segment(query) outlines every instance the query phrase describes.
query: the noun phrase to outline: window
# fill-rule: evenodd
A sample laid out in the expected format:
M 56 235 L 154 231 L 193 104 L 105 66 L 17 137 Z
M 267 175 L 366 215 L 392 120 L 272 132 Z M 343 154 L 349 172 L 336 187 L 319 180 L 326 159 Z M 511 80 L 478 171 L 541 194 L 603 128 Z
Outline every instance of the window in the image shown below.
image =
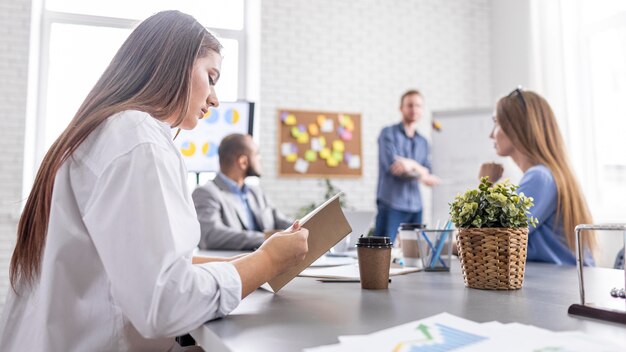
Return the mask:
M 224 47 L 221 79 L 217 87 L 218 98 L 223 101 L 233 101 L 242 97 L 245 90 L 242 83 L 245 64 L 242 53 L 245 47 L 244 0 L 156 0 L 145 2 L 118 0 L 99 2 L 76 0 L 46 0 L 43 12 L 41 57 L 39 87 L 39 109 L 37 114 L 35 160 L 41 160 L 46 151 L 67 125 L 120 46 L 138 22 L 156 12 L 168 9 L 176 9 L 192 15 L 218 37 Z
M 597 174 L 598 192 L 597 196 L 603 218 L 609 221 L 623 221 L 626 216 L 623 206 L 623 198 L 626 193 L 626 139 L 623 134 L 626 129 L 626 107 L 623 103 L 623 98 L 626 94 L 626 4 L 622 1 L 596 1 L 584 0 L 583 20 L 588 48 L 588 52 L 591 114 L 593 118 L 593 144 Z

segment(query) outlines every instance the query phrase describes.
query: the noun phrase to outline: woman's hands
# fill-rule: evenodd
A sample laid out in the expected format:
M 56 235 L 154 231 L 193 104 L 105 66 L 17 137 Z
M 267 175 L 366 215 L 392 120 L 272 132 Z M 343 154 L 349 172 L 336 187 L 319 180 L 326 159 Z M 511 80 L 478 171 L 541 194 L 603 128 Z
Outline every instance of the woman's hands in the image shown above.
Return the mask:
M 305 257 L 308 250 L 308 230 L 300 226 L 299 220 L 296 220 L 290 228 L 272 235 L 265 241 L 257 251 L 267 255 L 275 270 L 275 276 L 300 263 Z
M 298 264 L 304 259 L 308 251 L 308 230 L 301 227 L 297 219 L 292 226 L 286 230 L 271 235 L 261 246 L 257 251 L 232 261 L 240 276 L 242 284 L 242 298 L 248 295 L 261 285 Z

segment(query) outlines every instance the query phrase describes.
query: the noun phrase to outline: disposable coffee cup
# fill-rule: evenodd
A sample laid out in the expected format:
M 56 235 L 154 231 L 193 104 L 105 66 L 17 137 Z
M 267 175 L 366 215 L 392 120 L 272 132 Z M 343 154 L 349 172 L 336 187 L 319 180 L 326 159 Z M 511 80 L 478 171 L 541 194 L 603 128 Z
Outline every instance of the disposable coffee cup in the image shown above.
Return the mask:
M 361 286 L 364 289 L 387 289 L 389 282 L 389 275 L 391 256 L 391 249 L 393 245 L 389 237 L 360 237 L 356 245 L 358 257 Z
M 421 244 L 419 240 L 419 233 L 425 228 L 425 224 L 409 223 L 401 223 L 398 229 L 398 237 L 400 240 L 404 265 L 410 267 L 423 268 L 422 253 Z

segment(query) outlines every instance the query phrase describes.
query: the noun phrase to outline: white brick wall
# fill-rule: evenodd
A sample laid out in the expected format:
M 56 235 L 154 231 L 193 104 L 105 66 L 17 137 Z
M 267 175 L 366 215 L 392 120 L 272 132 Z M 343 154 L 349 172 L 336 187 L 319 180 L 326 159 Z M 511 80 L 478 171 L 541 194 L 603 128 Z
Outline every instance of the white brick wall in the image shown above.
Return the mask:
M 377 137 L 382 127 L 399 121 L 399 98 L 408 88 L 418 88 L 423 92 L 428 111 L 491 106 L 490 37 L 491 2 L 487 0 L 435 0 L 401 1 L 363 0 L 294 0 L 290 1 L 262 0 L 261 36 L 260 141 L 265 175 L 261 182 L 275 203 L 287 213 L 294 214 L 303 205 L 320 200 L 323 195 L 323 187 L 318 179 L 277 178 L 276 131 L 276 108 L 361 112 L 363 120 L 362 134 L 364 162 L 363 177 L 356 179 L 333 179 L 333 183 L 347 193 L 349 204 L 358 209 L 374 209 L 377 178 Z M 429 115 L 420 126 L 421 133 L 429 134 Z M 427 207 L 425 220 L 430 214 Z
M 394 1 L 370 0 L 295 0 L 289 1 L 263 0 L 261 12 L 261 122 L 260 126 L 261 145 L 265 174 L 262 183 L 275 202 L 288 213 L 295 213 L 302 205 L 321 199 L 323 188 L 317 179 L 276 178 L 276 109 L 280 107 L 290 108 L 362 112 L 363 130 L 364 177 L 357 179 L 333 180 L 335 184 L 347 193 L 350 204 L 359 209 L 374 209 L 377 172 L 377 154 L 376 139 L 381 127 L 399 120 L 398 99 L 407 88 L 417 88 L 423 91 L 429 111 L 491 105 L 490 38 L 491 0 L 416 0 Z M 8 287 L 8 265 L 15 240 L 16 218 L 20 206 L 23 158 L 30 10 L 30 0 L 1 0 L 0 5 L 0 166 L 0 310 Z M 424 121 L 422 131 L 428 133 L 428 121 Z
M 2 309 L 8 288 L 8 272 L 10 257 L 14 246 L 17 221 L 17 216 L 21 206 L 21 197 L 25 116 L 28 66 L 28 58 L 31 2 L 27 0 L 1 0 L 0 5 L 0 124 L 0 187 L 0 312 Z

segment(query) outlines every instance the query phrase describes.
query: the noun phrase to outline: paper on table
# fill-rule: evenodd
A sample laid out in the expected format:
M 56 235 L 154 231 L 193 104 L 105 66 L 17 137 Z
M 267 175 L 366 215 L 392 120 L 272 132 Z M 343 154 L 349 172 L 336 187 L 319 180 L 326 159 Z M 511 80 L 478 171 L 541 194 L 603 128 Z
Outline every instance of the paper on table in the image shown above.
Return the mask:
M 472 351 L 549 351 L 625 351 L 622 343 L 610 341 L 580 332 L 553 332 L 532 326 L 525 326 L 521 324 L 505 324 L 495 323 L 481 324 L 446 313 L 442 313 L 437 315 L 375 332 L 367 335 L 338 336 L 339 344 L 329 345 L 305 349 L 306 352 L 355 351 L 359 350 L 392 351 L 418 350 L 423 351 L 449 351 L 453 350 Z M 511 341 L 515 341 L 514 346 Z
M 275 293 L 320 257 L 352 231 L 350 226 L 344 215 L 339 203 L 340 192 L 308 214 L 300 219 L 301 226 L 309 231 L 308 242 L 308 252 L 303 261 L 298 265 L 269 281 L 268 283 Z
M 329 279 L 346 280 L 353 280 L 358 281 L 360 280 L 360 276 L 358 264 L 353 264 L 351 265 L 346 265 L 323 268 L 309 268 L 300 273 L 299 276 Z M 400 275 L 420 271 L 421 269 L 410 267 L 403 267 L 401 268 L 390 268 L 390 276 Z
M 341 266 L 356 263 L 356 258 L 347 256 L 336 257 L 322 256 L 310 265 L 310 268 L 317 267 L 322 267 Z

